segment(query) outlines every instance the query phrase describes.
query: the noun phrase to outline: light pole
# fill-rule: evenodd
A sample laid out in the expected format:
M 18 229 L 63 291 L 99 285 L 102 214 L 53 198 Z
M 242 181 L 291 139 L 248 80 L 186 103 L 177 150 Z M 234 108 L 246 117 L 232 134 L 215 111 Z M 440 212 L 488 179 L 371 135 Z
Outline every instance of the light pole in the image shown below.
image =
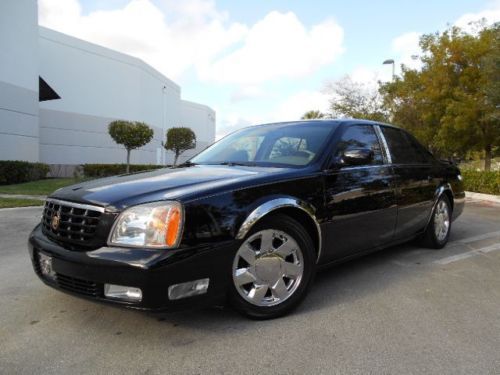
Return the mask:
M 396 80 L 395 79 L 395 61 L 392 59 L 388 59 L 383 62 L 384 66 L 386 64 L 392 64 L 392 81 Z

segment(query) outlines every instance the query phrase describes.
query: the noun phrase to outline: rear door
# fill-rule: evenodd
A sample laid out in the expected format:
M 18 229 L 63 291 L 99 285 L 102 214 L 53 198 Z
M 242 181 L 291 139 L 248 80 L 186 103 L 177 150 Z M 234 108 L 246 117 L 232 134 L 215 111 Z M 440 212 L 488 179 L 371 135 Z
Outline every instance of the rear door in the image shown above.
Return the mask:
M 332 151 L 334 159 L 344 150 L 351 148 L 368 148 L 373 151 L 374 157 L 368 165 L 349 166 L 337 168 L 333 168 L 326 172 L 325 181 L 325 191 L 327 218 L 325 238 L 326 242 L 325 256 L 326 260 L 338 259 L 379 246 L 392 240 L 396 221 L 396 208 L 394 188 L 394 176 L 383 152 L 376 127 L 372 125 L 351 125 L 345 129 L 339 141 Z
M 391 127 L 382 126 L 381 129 L 389 149 L 394 173 L 396 176 L 396 197 L 398 208 L 397 223 L 395 235 L 395 239 L 402 239 L 413 236 L 423 229 L 426 225 L 432 208 L 435 193 L 438 182 L 435 175 L 433 158 L 414 138 L 404 131 Z

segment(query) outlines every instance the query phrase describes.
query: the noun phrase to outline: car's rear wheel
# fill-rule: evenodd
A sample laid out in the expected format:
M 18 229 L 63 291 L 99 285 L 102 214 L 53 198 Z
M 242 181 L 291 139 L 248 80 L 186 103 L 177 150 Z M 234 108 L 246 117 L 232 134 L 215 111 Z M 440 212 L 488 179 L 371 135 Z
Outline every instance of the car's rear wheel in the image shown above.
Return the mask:
M 252 318 L 261 319 L 266 319 L 278 317 L 287 313 L 298 305 L 306 295 L 315 273 L 315 253 L 313 244 L 309 235 L 301 225 L 290 217 L 283 215 L 274 215 L 257 224 L 245 238 L 235 255 L 232 267 L 232 285 L 230 297 L 233 306 L 240 312 Z
M 440 249 L 444 247 L 448 241 L 450 235 L 451 225 L 451 205 L 447 195 L 442 195 L 438 200 L 434 208 L 431 219 L 429 223 L 423 238 L 424 245 L 431 248 Z

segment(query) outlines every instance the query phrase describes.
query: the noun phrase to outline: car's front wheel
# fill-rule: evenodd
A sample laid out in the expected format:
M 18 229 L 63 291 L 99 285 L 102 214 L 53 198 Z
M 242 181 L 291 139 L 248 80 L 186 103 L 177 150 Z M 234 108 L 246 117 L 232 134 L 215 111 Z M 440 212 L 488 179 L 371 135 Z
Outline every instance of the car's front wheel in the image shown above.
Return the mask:
M 255 225 L 241 245 L 235 255 L 232 267 L 232 285 L 230 297 L 233 306 L 241 313 L 255 319 L 266 319 L 279 317 L 287 313 L 298 305 L 306 295 L 315 273 L 315 253 L 313 244 L 309 235 L 298 222 L 285 215 L 274 215 Z

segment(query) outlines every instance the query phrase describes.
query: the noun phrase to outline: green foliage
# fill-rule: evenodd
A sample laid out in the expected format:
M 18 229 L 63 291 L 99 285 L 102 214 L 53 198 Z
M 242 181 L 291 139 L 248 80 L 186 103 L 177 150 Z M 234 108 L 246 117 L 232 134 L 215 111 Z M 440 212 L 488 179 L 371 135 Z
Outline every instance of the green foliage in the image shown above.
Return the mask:
M 132 122 L 119 120 L 109 123 L 108 130 L 110 135 L 116 143 L 121 144 L 128 150 L 136 149 L 145 145 L 152 140 L 154 133 L 152 129 L 147 124 L 140 122 Z
M 39 206 L 43 205 L 45 201 L 41 200 L 28 199 L 8 198 L 0 198 L 0 208 L 24 207 Z
M 48 165 L 43 163 L 34 163 L 22 161 L 12 161 L 8 160 L 6 161 L 0 161 L 0 184 L 15 184 L 23 182 L 39 180 L 46 177 L 50 169 Z
M 46 178 L 46 179 L 10 185 L 4 185 L 0 186 L 0 193 L 11 194 L 38 195 L 47 195 L 51 193 L 60 188 L 78 183 L 82 181 L 81 179 L 67 178 Z
M 482 171 L 466 170 L 462 172 L 465 191 L 469 191 L 482 193 L 489 194 L 500 195 L 500 171 Z
M 194 132 L 190 128 L 186 127 L 173 127 L 168 130 L 166 134 L 166 142 L 163 147 L 167 150 L 173 151 L 175 155 L 174 164 L 175 165 L 177 164 L 177 160 L 180 154 L 189 149 L 192 149 L 196 147 L 196 136 Z
M 318 110 L 311 110 L 304 113 L 304 115 L 300 118 L 304 120 L 311 119 L 321 119 L 326 117 L 327 116 L 320 111 Z
M 442 33 L 428 34 L 421 37 L 420 43 L 422 68 L 418 70 L 408 68 L 403 66 L 401 78 L 381 86 L 380 91 L 384 98 L 385 108 L 389 111 L 392 122 L 410 130 L 437 155 L 444 156 L 455 155 L 461 157 L 472 151 L 483 150 L 485 158 L 485 169 L 490 169 L 490 161 L 495 152 L 495 147 L 500 143 L 499 96 L 499 79 L 500 58 L 499 53 L 500 23 L 492 26 L 480 28 L 476 34 L 469 34 L 456 27 L 452 27 Z
M 86 178 L 92 178 L 105 177 L 127 173 L 127 164 L 83 164 L 83 173 Z M 166 167 L 165 166 L 153 165 L 147 164 L 143 165 L 131 164 L 128 171 L 133 173 L 138 172 L 157 169 Z
M 327 86 L 326 91 L 331 94 L 332 98 L 330 102 L 330 108 L 332 117 L 350 118 L 364 119 L 383 122 L 387 122 L 388 119 L 387 112 L 382 105 L 383 100 L 378 90 L 367 85 L 353 81 L 348 75 L 341 79 L 332 83 Z
M 144 146 L 151 141 L 154 135 L 154 131 L 146 124 L 142 122 L 133 122 L 121 120 L 117 120 L 110 123 L 108 127 L 108 131 L 110 135 L 116 143 L 124 145 L 127 151 L 127 165 L 126 172 L 128 173 L 130 169 L 130 154 L 131 150 Z

